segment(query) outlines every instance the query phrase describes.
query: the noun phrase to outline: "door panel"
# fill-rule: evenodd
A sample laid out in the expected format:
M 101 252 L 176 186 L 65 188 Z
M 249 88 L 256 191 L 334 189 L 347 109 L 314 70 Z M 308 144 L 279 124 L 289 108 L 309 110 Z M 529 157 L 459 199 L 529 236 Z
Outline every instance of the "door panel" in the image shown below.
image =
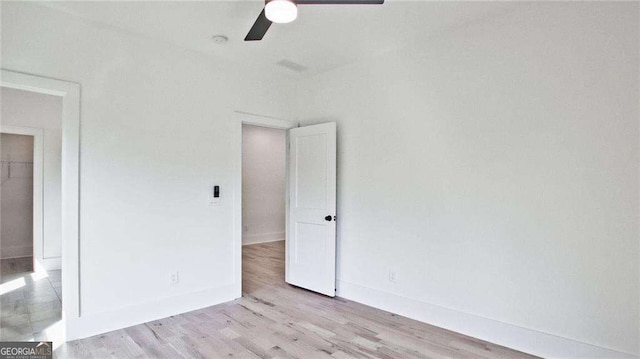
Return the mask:
M 326 209 L 326 194 L 327 189 L 325 184 L 327 168 L 326 148 L 327 142 L 326 134 L 309 136 L 301 136 L 296 138 L 296 152 L 295 154 L 298 166 L 296 176 L 296 192 L 294 196 L 297 208 L 314 209 Z
M 335 296 L 336 225 L 335 220 L 336 198 L 336 123 L 323 124 L 291 129 L 289 133 L 289 204 L 287 228 L 287 250 L 286 281 L 291 284 L 330 296 Z

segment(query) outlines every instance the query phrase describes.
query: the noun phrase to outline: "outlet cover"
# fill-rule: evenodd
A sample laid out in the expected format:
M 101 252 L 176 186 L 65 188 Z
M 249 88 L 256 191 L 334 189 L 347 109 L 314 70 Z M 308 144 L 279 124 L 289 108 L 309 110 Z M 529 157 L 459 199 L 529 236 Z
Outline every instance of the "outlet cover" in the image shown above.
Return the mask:
M 178 271 L 177 271 L 170 273 L 170 284 L 173 285 L 178 284 L 179 282 L 179 275 Z
M 396 283 L 396 272 L 393 270 L 389 270 L 389 282 L 394 283 Z

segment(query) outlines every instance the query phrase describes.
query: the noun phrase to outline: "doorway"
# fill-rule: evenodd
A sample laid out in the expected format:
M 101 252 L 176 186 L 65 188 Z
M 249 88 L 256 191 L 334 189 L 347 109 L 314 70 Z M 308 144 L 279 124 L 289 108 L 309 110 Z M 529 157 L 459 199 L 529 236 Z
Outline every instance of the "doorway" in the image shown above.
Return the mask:
M 0 275 L 0 293 L 2 297 L 3 311 L 1 334 L 3 340 L 53 341 L 53 350 L 66 341 L 80 336 L 77 324 L 80 320 L 79 271 L 79 163 L 80 127 L 80 85 L 73 83 L 1 69 L 0 84 L 3 91 L 21 91 L 26 94 L 50 96 L 58 99 L 60 121 L 59 142 L 53 140 L 44 127 L 33 123 L 10 123 L 22 112 L 9 113 L 7 106 L 2 106 L 2 121 L 1 132 L 16 133 L 34 136 L 34 163 L 33 167 L 34 199 L 34 242 L 32 271 L 22 274 Z M 59 143 L 59 165 L 54 166 L 59 173 L 59 184 L 46 181 L 42 176 L 48 165 L 44 162 L 45 145 Z M 53 194 L 55 190 L 45 189 L 48 184 L 58 189 L 59 205 L 47 207 L 60 217 L 43 215 L 54 223 L 42 221 L 45 201 L 42 193 Z M 41 228 L 54 229 L 57 224 L 60 235 L 57 259 L 56 249 L 39 240 Z M 40 106 L 25 106 L 30 110 L 38 112 L 44 109 Z M 42 119 L 42 116 L 33 116 L 23 120 Z M 9 98 L 4 92 L 1 98 L 3 102 Z M 38 156 L 42 156 L 42 167 L 38 163 Z M 56 171 L 49 168 L 49 174 Z M 4 311 L 11 307 L 11 313 Z M 54 295 L 59 301 L 56 305 Z M 15 104 L 21 101 L 10 101 Z
M 336 294 L 336 205 L 337 129 L 335 121 L 300 127 L 296 124 L 288 121 L 237 112 L 239 119 L 235 124 L 234 145 L 236 154 L 235 159 L 233 230 L 234 236 L 234 285 L 237 289 L 236 298 L 243 296 L 243 282 L 262 284 L 259 277 L 250 278 L 243 280 L 243 268 L 249 269 L 243 259 L 243 233 L 251 230 L 243 225 L 243 209 L 247 202 L 243 200 L 243 125 L 251 125 L 286 130 L 285 183 L 285 240 L 280 242 L 281 246 L 254 252 L 254 256 L 266 255 L 261 261 L 267 263 L 276 262 L 277 266 L 270 268 L 273 277 L 282 277 L 282 270 L 277 268 L 284 267 L 284 281 L 278 279 L 277 284 L 288 284 L 332 297 Z M 268 270 L 255 267 L 254 273 L 263 273 Z M 246 258 L 251 259 L 247 250 Z
M 287 164 L 287 130 L 297 127 L 297 123 L 289 121 L 241 112 L 236 112 L 234 124 L 234 149 L 235 157 L 233 194 L 234 202 L 234 247 L 234 283 L 236 290 L 235 298 L 243 297 L 243 281 L 247 286 L 247 291 L 252 292 L 257 289 L 250 286 L 260 282 L 260 278 L 266 278 L 260 264 L 269 265 L 267 271 L 274 274 L 268 274 L 268 281 L 272 283 L 276 282 L 284 285 L 284 259 L 286 255 L 285 241 L 286 234 L 280 234 L 280 230 L 265 230 L 265 228 L 282 228 L 279 224 L 282 216 L 270 214 L 270 227 L 261 227 L 260 210 L 252 213 L 244 213 L 243 208 L 247 201 L 255 202 L 262 195 L 254 188 L 253 193 L 246 198 L 243 198 L 243 173 L 245 169 L 243 165 L 243 134 L 250 134 L 244 131 L 245 126 L 251 126 L 251 137 L 255 138 L 257 134 L 273 130 L 272 134 L 284 135 L 285 156 L 274 151 L 270 155 L 280 165 L 284 160 L 285 167 L 281 174 L 274 176 L 271 180 L 277 184 L 282 174 L 285 178 L 285 189 L 287 188 L 286 182 Z M 284 203 L 285 222 L 288 209 L 288 193 L 284 190 L 284 197 L 280 197 Z M 273 201 L 278 201 L 279 195 L 272 191 L 268 196 Z M 245 227 L 243 222 L 246 214 L 252 222 Z M 267 188 L 280 188 L 272 182 Z M 252 142 L 251 147 L 258 149 L 260 145 Z M 278 136 L 274 136 L 273 142 L 279 142 Z M 257 260 L 265 256 L 273 259 Z M 279 147 L 272 142 L 269 147 Z M 246 261 L 243 261 L 243 253 L 246 253 Z M 263 205 L 263 210 L 270 208 Z M 255 267 L 251 268 L 252 263 Z
M 286 130 L 247 124 L 242 124 L 242 228 L 243 294 L 250 295 L 265 285 L 273 286 L 284 285 L 285 277 L 285 255 L 286 207 Z
M 61 207 L 61 153 L 62 131 L 62 97 L 11 88 L 1 87 L 2 126 L 0 126 L 0 158 L 2 162 L 2 179 L 0 201 L 0 280 L 1 286 L 0 294 L 3 304 L 3 320 L 0 324 L 0 340 L 30 341 L 35 340 L 60 340 L 62 336 L 61 330 L 62 310 L 61 256 Z

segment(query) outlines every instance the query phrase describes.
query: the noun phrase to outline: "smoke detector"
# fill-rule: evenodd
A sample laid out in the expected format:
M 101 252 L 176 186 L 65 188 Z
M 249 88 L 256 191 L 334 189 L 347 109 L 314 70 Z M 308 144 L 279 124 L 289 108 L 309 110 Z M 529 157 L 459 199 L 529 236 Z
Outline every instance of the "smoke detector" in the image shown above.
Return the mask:
M 217 44 L 223 44 L 227 42 L 228 41 L 228 37 L 223 35 L 216 35 L 212 37 L 213 42 Z

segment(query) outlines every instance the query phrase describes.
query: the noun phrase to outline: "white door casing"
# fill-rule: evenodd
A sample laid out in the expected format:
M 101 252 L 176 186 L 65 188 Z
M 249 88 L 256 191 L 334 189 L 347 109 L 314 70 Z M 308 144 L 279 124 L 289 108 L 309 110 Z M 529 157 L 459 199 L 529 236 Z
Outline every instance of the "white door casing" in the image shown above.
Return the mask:
M 336 238 L 336 123 L 325 123 L 317 125 L 296 128 L 289 130 L 289 151 L 288 182 L 289 200 L 286 249 L 286 281 L 290 284 L 330 296 L 335 296 Z
M 62 318 L 63 336 L 61 342 L 83 337 L 87 331 L 81 316 L 80 289 L 80 260 L 79 249 L 80 239 L 79 235 L 80 171 L 80 84 L 10 71 L 1 69 L 0 86 L 52 95 L 61 96 L 63 101 L 62 114 L 62 190 L 61 194 L 62 200 L 62 284 L 64 301 L 62 303 Z M 93 325 L 94 321 L 87 321 L 87 325 Z

